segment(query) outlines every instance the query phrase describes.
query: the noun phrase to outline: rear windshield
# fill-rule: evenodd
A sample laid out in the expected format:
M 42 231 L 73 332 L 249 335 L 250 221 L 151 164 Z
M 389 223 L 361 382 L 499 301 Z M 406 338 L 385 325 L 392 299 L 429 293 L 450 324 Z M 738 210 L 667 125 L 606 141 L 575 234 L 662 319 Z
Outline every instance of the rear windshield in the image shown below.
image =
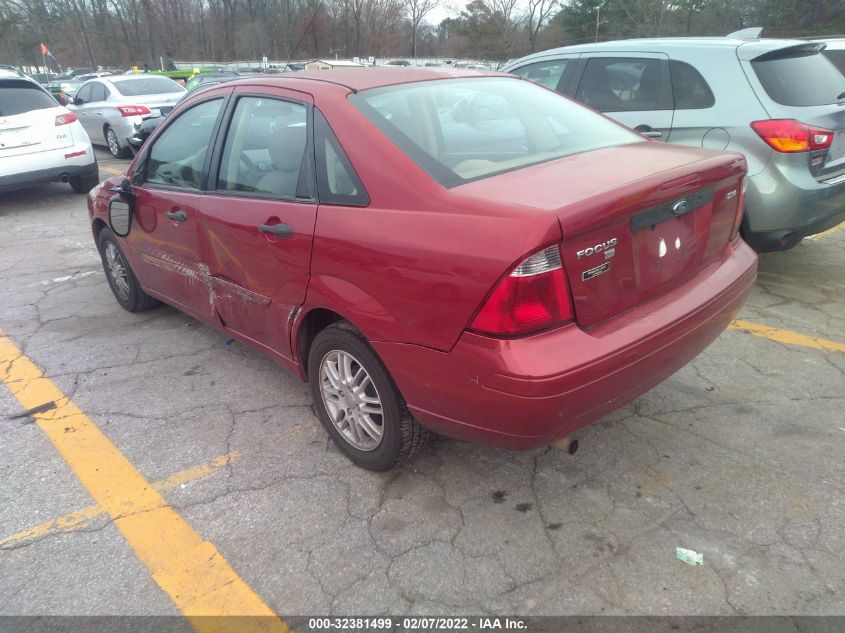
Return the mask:
M 837 103 L 841 94 L 845 91 L 845 78 L 825 56 L 819 53 L 817 48 L 805 49 L 797 55 L 779 56 L 764 55 L 765 59 L 753 60 L 751 64 L 759 80 L 769 97 L 778 104 L 789 106 L 817 106 Z
M 128 96 L 136 96 L 171 93 L 176 93 L 184 91 L 182 87 L 171 79 L 164 77 L 149 77 L 141 79 L 122 80 L 118 81 L 112 80 L 113 84 L 121 95 Z
M 57 107 L 57 102 L 40 87 L 27 81 L 3 80 L 0 84 L 0 116 L 12 116 L 35 110 Z
M 845 49 L 841 50 L 829 50 L 825 49 L 824 54 L 836 67 L 841 73 L 845 74 Z
M 512 78 L 481 77 L 420 82 L 363 91 L 351 96 L 350 100 L 398 146 L 444 187 L 449 187 L 573 154 L 612 146 L 643 141 L 641 137 L 583 106 L 532 83 Z

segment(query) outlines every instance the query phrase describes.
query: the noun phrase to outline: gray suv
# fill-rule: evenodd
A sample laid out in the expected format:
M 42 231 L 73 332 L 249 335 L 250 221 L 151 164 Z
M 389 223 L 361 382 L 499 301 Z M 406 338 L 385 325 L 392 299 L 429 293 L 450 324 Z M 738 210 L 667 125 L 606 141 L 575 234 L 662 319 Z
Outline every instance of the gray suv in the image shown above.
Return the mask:
M 538 53 L 508 63 L 501 69 L 533 80 L 576 99 L 652 138 L 681 144 L 741 152 L 748 159 L 746 210 L 742 227 L 743 238 L 758 251 L 785 250 L 797 244 L 803 237 L 827 230 L 845 220 L 845 78 L 822 53 L 825 43 L 793 40 L 728 38 L 666 38 L 620 41 L 565 47 Z

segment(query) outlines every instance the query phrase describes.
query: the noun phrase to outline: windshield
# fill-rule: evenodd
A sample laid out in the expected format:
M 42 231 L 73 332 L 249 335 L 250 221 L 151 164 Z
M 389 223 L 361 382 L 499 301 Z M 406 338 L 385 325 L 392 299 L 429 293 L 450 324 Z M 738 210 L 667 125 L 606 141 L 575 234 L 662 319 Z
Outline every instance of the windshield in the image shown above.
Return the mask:
M 114 80 L 111 81 L 120 94 L 126 96 L 137 96 L 157 94 L 176 93 L 183 92 L 184 88 L 174 81 L 166 77 L 147 77 L 140 79 Z
M 397 145 L 443 186 L 448 187 L 577 153 L 618 145 L 643 141 L 642 137 L 592 111 L 553 92 L 522 80 L 500 77 L 439 80 L 399 85 L 364 91 L 350 97 L 351 101 Z
M 818 48 L 807 49 L 802 47 L 793 54 L 777 55 L 769 54 L 750 62 L 760 82 L 768 95 L 772 100 L 781 105 L 802 107 L 835 104 L 840 100 L 839 96 L 845 91 L 845 78 L 829 60 L 826 56 L 819 53 Z
M 24 80 L 18 81 L 0 81 L 0 116 L 12 116 L 35 110 L 57 107 L 57 102 L 41 88 L 36 85 Z

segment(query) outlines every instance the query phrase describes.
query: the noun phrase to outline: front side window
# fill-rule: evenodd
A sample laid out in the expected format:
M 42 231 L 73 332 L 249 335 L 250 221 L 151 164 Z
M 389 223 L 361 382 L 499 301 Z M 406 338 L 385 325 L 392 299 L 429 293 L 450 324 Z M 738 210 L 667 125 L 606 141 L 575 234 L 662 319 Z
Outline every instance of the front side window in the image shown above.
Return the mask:
M 226 139 L 219 172 L 217 188 L 221 190 L 246 192 L 291 198 L 297 198 L 307 142 L 307 109 L 303 104 L 263 97 L 242 97 L 238 101 Z
M 561 79 L 568 65 L 572 60 L 553 60 L 534 63 L 513 70 L 512 73 L 532 80 L 550 89 L 557 89 Z
M 670 66 L 675 105 L 675 109 L 700 109 L 712 107 L 715 103 L 715 98 L 707 83 L 698 71 L 692 66 L 686 63 L 678 61 L 671 61 Z
M 198 189 L 202 186 L 202 173 L 211 137 L 223 100 L 219 98 L 201 103 L 180 114 L 155 141 L 146 160 L 146 182 L 183 188 Z
M 845 90 L 845 78 L 829 60 L 819 52 L 819 45 L 809 44 L 771 52 L 758 57 L 750 63 L 768 96 L 776 103 L 787 106 L 814 106 L 835 104 L 840 101 L 839 97 Z
M 452 187 L 467 182 L 573 154 L 613 146 L 644 141 L 640 136 L 564 97 L 527 82 L 501 77 L 478 77 L 410 83 L 362 91 L 349 98 L 379 129 L 443 186 Z
M 101 83 L 97 82 L 92 84 L 92 88 L 91 99 L 92 102 L 98 102 L 105 101 L 107 97 L 107 92 L 105 86 Z
M 668 93 L 661 61 L 657 59 L 645 58 L 593 58 L 588 61 L 574 98 L 602 112 L 637 111 L 671 109 L 671 105 L 665 102 Z
M 83 85 L 76 95 L 81 103 L 87 103 L 91 101 L 91 96 L 92 92 L 93 84 L 89 83 L 84 85 Z

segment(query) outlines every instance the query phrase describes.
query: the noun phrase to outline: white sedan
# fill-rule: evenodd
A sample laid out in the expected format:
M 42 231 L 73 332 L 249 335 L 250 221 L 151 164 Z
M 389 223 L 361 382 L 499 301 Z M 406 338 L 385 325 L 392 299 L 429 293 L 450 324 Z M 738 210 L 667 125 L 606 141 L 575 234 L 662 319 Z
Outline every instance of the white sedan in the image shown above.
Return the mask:
M 89 138 L 74 113 L 62 106 L 37 82 L 9 71 L 0 70 L 0 191 L 20 188 L 53 181 L 68 182 L 76 193 L 86 193 L 98 183 L 98 167 Z

